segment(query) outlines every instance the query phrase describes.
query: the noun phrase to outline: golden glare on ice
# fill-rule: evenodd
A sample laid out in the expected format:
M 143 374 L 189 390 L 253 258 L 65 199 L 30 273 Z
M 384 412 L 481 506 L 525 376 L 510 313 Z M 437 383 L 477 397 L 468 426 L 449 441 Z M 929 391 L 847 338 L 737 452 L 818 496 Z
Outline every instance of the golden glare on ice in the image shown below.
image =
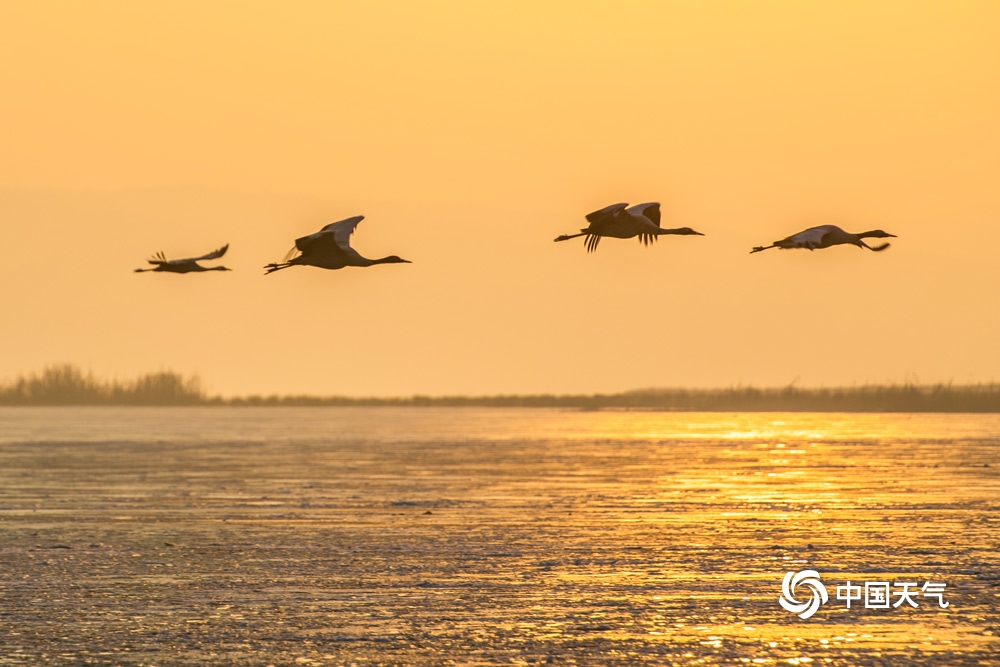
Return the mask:
M 996 454 L 1000 417 L 989 415 L 714 414 L 566 412 L 540 409 L 168 408 L 160 409 L 0 409 L 1 630 L 12 639 L 0 653 L 7 660 L 36 663 L 49 651 L 96 664 L 163 663 L 163 651 L 200 664 L 251 662 L 439 664 L 448 658 L 464 664 L 834 664 L 988 664 L 998 653 L 1000 479 Z M 849 581 L 945 583 L 943 602 L 918 595 L 916 608 L 871 609 L 837 599 L 837 588 Z M 817 570 L 830 597 L 805 621 L 778 606 L 785 572 Z

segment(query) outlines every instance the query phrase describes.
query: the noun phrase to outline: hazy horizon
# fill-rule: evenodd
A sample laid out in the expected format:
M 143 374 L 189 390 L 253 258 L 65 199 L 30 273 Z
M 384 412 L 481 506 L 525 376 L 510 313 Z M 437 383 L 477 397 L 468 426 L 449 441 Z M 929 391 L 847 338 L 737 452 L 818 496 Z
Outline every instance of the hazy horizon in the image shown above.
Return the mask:
M 169 6 L 11 4 L 0 8 L 3 104 L 0 175 L 0 282 L 0 379 L 29 374 L 51 364 L 73 363 L 102 377 L 130 377 L 161 368 L 203 378 L 208 393 L 378 396 L 613 393 L 646 387 L 849 386 L 870 383 L 991 383 L 1000 379 L 997 245 L 1000 241 L 1000 87 L 1000 5 L 987 1 L 925 7 L 902 2 L 774 3 L 571 3 L 298 5 L 281 13 L 264 4 L 174 3 Z M 588 256 L 581 240 L 554 245 L 552 238 L 584 227 L 584 214 L 617 201 L 662 201 L 664 227 L 692 226 L 705 237 L 665 237 L 651 247 L 610 239 Z M 352 243 L 367 258 L 398 254 L 414 263 L 332 271 L 298 267 L 264 278 L 262 266 L 281 259 L 297 237 L 356 213 L 365 215 Z M 899 236 L 878 255 L 850 247 L 748 255 L 750 248 L 826 222 L 854 231 L 881 228 Z M 131 273 L 156 251 L 183 258 L 226 244 L 231 272 L 181 276 Z

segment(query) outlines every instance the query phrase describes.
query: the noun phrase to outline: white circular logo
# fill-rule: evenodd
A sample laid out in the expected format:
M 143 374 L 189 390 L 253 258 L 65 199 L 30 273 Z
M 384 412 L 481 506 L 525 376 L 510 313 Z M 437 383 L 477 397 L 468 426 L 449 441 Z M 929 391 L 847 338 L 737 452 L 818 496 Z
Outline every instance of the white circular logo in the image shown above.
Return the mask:
M 790 612 L 798 614 L 800 618 L 804 620 L 810 618 L 818 609 L 820 605 L 828 601 L 828 593 L 820 578 L 819 572 L 813 570 L 804 570 L 797 573 L 789 572 L 785 575 L 782 586 L 782 595 L 778 600 L 783 608 Z M 800 585 L 809 586 L 811 590 L 811 598 L 800 603 L 794 596 L 796 587 Z

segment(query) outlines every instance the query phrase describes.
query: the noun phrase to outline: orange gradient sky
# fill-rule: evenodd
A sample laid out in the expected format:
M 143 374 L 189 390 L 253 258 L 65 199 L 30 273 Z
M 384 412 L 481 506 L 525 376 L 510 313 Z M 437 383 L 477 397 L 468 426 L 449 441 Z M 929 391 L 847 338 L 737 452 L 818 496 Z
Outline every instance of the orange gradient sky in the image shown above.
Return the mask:
M 163 368 L 200 375 L 214 394 L 295 393 L 366 395 L 610 392 L 651 386 L 848 385 L 870 382 L 1000 381 L 1000 4 L 991 0 L 952 2 L 872 1 L 456 2 L 16 2 L 0 4 L 0 314 L 0 379 L 70 361 L 101 376 L 125 378 Z M 590 256 L 580 240 L 554 245 L 552 238 L 584 226 L 583 214 L 612 202 L 662 201 L 665 226 L 692 226 L 706 237 L 666 237 L 653 247 L 608 239 Z M 334 271 L 296 267 L 265 278 L 261 266 L 282 258 L 296 237 L 355 213 L 366 215 L 353 244 L 365 256 L 401 255 L 414 263 Z M 824 222 L 859 231 L 881 227 L 900 236 L 879 255 L 850 247 L 748 254 L 750 248 Z M 175 257 L 202 254 L 228 241 L 231 272 L 184 276 L 131 273 L 155 250 Z

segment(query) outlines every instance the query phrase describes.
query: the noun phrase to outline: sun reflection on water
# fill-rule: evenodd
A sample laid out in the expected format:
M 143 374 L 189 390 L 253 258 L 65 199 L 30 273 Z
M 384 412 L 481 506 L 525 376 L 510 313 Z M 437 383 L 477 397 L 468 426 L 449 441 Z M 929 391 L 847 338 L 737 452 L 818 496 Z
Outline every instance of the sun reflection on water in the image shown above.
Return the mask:
M 253 652 L 218 643 L 232 636 L 249 645 L 265 636 L 271 662 L 440 664 L 442 655 L 470 664 L 574 662 L 578 664 L 989 664 L 998 653 L 996 612 L 1000 595 L 1000 461 L 1000 418 L 989 415 L 892 415 L 589 413 L 546 410 L 281 409 L 215 410 L 133 412 L 116 422 L 113 411 L 0 414 L 0 483 L 4 565 L 0 578 L 5 618 L 16 619 L 22 643 L 82 656 L 80 647 L 118 641 L 151 664 L 164 640 L 184 649 L 194 662 L 209 663 L 221 650 L 234 661 L 255 661 Z M 949 608 L 846 609 L 834 589 L 847 581 L 945 581 Z M 831 598 L 805 621 L 777 604 L 786 571 L 818 570 Z M 58 630 L 37 613 L 38 591 L 88 613 L 68 614 Z M 36 547 L 55 544 L 72 547 L 59 562 Z M 112 590 L 114 605 L 94 604 Z M 191 615 L 208 601 L 213 614 Z

